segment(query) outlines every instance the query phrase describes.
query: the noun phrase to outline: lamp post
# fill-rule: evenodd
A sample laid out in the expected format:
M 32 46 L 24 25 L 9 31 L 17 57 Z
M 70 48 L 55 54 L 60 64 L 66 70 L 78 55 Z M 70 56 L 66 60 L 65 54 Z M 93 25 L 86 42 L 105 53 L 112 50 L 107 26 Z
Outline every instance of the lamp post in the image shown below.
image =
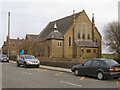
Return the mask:
M 9 43 L 10 45 L 10 39 L 9 41 L 10 35 L 10 12 L 8 12 L 8 59 L 10 55 Z

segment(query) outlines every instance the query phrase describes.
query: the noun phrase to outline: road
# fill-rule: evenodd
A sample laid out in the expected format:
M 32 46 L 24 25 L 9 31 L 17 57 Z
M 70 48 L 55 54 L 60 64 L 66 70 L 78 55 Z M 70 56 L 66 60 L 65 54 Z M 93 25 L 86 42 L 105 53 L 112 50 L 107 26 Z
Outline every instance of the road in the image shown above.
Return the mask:
M 63 72 L 59 71 L 55 71 L 41 68 L 30 68 L 16 67 L 16 65 L 17 64 L 9 62 L 11 63 L 2 63 L 2 88 L 118 88 L 119 86 L 119 82 L 116 80 L 101 80 L 103 81 L 97 80 L 98 79 L 92 77 L 76 76 L 72 73 Z

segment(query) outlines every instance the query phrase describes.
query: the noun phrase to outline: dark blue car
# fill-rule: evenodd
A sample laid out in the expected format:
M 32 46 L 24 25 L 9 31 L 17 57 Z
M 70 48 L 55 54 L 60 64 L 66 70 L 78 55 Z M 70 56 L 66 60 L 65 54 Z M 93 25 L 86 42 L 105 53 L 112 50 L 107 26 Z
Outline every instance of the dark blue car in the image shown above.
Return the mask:
M 104 79 L 113 78 L 120 78 L 120 64 L 118 64 L 115 60 L 109 59 L 89 59 L 83 64 L 76 65 L 71 68 L 72 72 L 74 72 L 74 73 L 76 76 L 81 75 L 95 76 L 96 77 L 100 80 Z

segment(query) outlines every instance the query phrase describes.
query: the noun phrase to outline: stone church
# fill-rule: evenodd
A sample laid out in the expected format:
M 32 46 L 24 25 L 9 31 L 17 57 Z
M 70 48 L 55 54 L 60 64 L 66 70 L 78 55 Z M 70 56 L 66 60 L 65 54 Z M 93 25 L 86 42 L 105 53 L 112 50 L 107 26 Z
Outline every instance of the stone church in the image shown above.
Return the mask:
M 98 30 L 96 26 L 95 27 L 94 13 L 92 17 L 92 22 L 89 18 L 84 10 L 82 12 L 76 13 L 73 10 L 73 14 L 69 16 L 47 23 L 49 24 L 44 28 L 35 41 L 38 45 L 37 48 L 38 52 L 38 56 L 43 57 L 48 57 L 71 58 L 94 58 L 101 57 L 101 39 L 102 39 L 101 35 Z

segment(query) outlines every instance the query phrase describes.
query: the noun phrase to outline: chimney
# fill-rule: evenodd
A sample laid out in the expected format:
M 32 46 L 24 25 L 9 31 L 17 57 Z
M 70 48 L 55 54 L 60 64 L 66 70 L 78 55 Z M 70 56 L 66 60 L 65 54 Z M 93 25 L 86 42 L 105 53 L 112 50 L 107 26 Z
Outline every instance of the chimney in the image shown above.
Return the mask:
M 19 37 L 16 39 L 19 40 Z

